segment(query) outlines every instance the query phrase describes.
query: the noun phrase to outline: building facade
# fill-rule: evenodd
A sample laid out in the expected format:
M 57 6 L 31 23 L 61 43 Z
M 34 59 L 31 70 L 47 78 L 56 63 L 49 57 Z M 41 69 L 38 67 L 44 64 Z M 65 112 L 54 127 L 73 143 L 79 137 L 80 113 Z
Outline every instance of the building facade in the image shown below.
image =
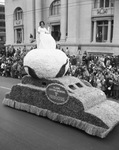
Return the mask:
M 5 6 L 4 5 L 0 5 L 0 50 L 1 52 L 4 47 L 5 42 L 6 38 L 5 29 Z
M 81 53 L 87 51 L 90 53 L 103 54 L 101 53 L 119 54 L 119 1 L 115 0 L 84 0 L 86 1 L 78 0 L 21 0 L 5 0 L 5 4 L 6 26 L 6 45 L 13 44 L 11 45 L 17 46 L 28 45 L 32 45 L 29 40 L 30 35 L 36 39 L 37 39 L 37 29 L 40 21 L 42 20 L 46 23 L 46 27 L 50 25 L 51 29 L 51 33 L 57 42 L 61 44 L 62 48 L 68 47 L 71 55 L 79 53 L 78 52 L 76 47 L 81 46 Z

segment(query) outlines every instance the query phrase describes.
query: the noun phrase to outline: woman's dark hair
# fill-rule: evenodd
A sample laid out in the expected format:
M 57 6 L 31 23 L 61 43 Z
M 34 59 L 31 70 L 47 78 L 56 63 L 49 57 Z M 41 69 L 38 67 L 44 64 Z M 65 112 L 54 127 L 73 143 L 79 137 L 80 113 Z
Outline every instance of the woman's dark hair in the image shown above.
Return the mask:
M 45 22 L 44 21 L 40 21 L 39 24 L 41 26 L 42 22 L 45 26 Z

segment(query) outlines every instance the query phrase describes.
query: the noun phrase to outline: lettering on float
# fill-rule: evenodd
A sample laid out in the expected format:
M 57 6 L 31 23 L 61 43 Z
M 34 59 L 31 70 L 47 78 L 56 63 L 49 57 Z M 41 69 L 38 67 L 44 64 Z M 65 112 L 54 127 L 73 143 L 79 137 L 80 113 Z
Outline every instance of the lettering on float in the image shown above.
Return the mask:
M 58 105 L 65 104 L 68 100 L 69 98 L 68 91 L 65 89 L 66 88 L 61 85 L 56 83 L 51 83 L 53 84 L 49 84 L 46 89 L 46 95 L 49 100 L 53 103 L 57 104 Z

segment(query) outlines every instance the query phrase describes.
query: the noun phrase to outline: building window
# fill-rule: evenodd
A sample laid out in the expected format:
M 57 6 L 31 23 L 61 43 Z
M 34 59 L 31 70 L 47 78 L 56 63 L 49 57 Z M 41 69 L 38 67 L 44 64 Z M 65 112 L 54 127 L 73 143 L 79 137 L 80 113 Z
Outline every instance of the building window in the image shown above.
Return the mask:
M 24 32 L 23 19 L 23 10 L 19 7 L 15 9 L 14 14 L 14 42 L 17 43 L 23 43 L 24 39 L 24 35 L 23 30 Z
M 13 20 L 22 20 L 23 16 L 23 12 L 21 8 L 16 8 L 14 15 L 15 19 Z
M 22 29 L 18 29 L 16 30 L 17 38 L 17 43 L 22 43 Z
M 98 0 L 94 0 L 94 8 L 98 8 Z
M 15 28 L 14 31 L 14 42 L 17 43 L 23 43 L 24 39 L 24 31 L 22 27 L 20 28 Z
M 100 0 L 100 8 L 104 8 L 109 7 L 109 4 L 110 0 Z
M 100 0 L 100 8 L 103 8 L 104 6 L 104 0 Z
M 113 36 L 113 20 L 104 20 L 100 21 L 96 20 L 98 21 L 93 21 L 92 24 L 92 41 L 95 42 L 112 42 Z
M 0 27 L 5 27 L 5 22 L 0 22 Z
M 60 27 L 60 25 L 53 25 L 52 28 L 52 32 L 51 33 L 53 37 L 55 40 L 55 41 L 59 41 L 61 36 Z
M 5 8 L 0 6 L 0 12 L 5 12 Z
M 96 41 L 99 42 L 103 42 L 107 41 L 108 27 L 108 21 L 97 21 L 97 32 Z
M 114 0 L 110 0 L 110 7 L 114 7 Z
M 0 32 L 5 32 L 5 29 L 0 29 Z
M 4 19 L 3 20 L 5 19 L 5 15 L 1 14 L 0 15 L 0 19 Z
M 5 41 L 5 37 L 4 36 L 0 36 L 0 42 L 4 42 Z
M 54 0 L 51 5 L 50 8 L 50 15 L 59 15 L 60 14 L 60 10 L 61 4 L 60 0 Z
M 109 7 L 109 0 L 105 0 L 105 7 Z
M 94 0 L 94 8 L 103 8 L 114 7 L 114 0 Z

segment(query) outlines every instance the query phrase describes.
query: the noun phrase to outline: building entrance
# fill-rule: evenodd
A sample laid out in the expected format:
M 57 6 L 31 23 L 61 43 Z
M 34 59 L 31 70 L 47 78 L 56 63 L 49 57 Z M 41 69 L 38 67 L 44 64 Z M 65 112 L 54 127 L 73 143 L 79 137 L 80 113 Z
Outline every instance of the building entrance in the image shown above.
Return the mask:
M 60 25 L 53 25 L 52 28 L 52 32 L 51 33 L 53 37 L 56 41 L 59 41 L 61 36 L 60 29 Z

